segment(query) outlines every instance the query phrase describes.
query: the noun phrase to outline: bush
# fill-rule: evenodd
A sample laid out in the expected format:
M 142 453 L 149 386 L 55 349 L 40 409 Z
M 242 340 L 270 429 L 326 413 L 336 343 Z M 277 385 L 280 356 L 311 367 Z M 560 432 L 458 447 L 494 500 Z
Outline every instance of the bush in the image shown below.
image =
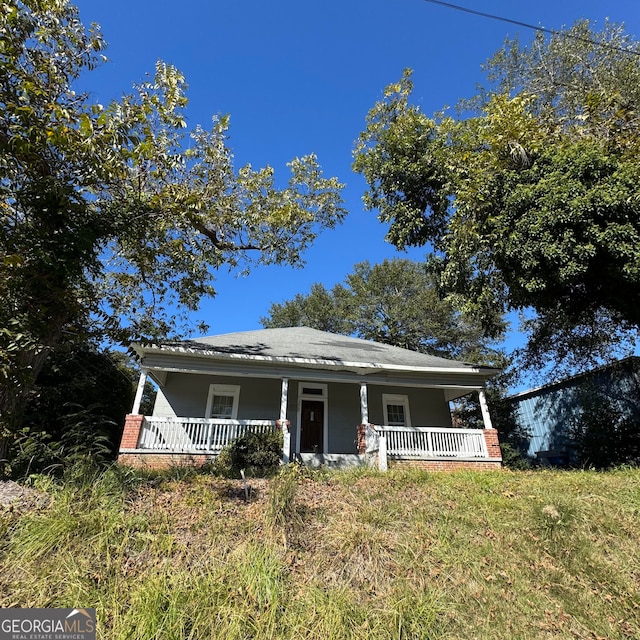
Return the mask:
M 273 474 L 279 466 L 282 455 L 282 436 L 280 432 L 274 433 L 253 433 L 249 432 L 237 438 L 220 452 L 214 464 L 214 472 L 227 477 L 240 477 L 240 469 L 244 469 L 247 476 L 262 477 Z
M 508 442 L 501 442 L 500 444 L 503 466 L 510 469 L 519 470 L 523 470 L 532 468 L 533 464 L 530 458 L 512 444 Z

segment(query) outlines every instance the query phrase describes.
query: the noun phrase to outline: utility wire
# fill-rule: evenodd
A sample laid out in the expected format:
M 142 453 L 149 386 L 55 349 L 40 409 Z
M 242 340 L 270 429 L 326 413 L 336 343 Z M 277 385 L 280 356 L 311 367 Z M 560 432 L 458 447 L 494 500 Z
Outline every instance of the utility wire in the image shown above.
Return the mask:
M 439 0 L 423 0 L 426 2 L 446 7 L 452 9 L 483 17 L 500 21 L 534 30 L 540 32 L 567 37 L 582 41 L 597 46 L 604 47 L 627 54 L 640 56 L 640 51 L 611 45 L 575 35 L 565 31 L 560 31 L 538 26 L 504 17 L 479 11 Z

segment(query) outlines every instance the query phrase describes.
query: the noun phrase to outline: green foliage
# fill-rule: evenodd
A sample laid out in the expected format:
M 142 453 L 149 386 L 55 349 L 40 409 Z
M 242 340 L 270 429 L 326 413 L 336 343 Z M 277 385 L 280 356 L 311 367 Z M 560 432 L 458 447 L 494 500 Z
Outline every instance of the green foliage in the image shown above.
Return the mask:
M 52 349 L 28 398 L 24 409 L 20 428 L 7 454 L 10 464 L 5 471 L 14 477 L 23 477 L 46 470 L 58 474 L 81 458 L 87 456 L 102 464 L 114 459 L 117 452 L 125 416 L 132 406 L 134 384 L 128 369 L 112 352 L 99 350 L 89 343 L 66 342 Z
M 313 283 L 307 295 L 298 294 L 292 299 L 283 303 L 273 303 L 269 310 L 269 316 L 261 319 L 262 325 L 266 328 L 274 328 L 303 326 L 338 334 L 350 334 L 353 328 L 352 323 L 346 316 L 346 312 L 343 306 L 343 298 L 348 294 L 341 285 L 337 285 L 330 292 L 320 283 Z
M 481 328 L 458 309 L 453 298 L 440 298 L 436 281 L 425 265 L 405 259 L 392 259 L 372 266 L 367 262 L 356 264 L 352 273 L 345 278 L 344 284 L 338 284 L 329 292 L 320 284 L 313 284 L 307 296 L 299 294 L 289 302 L 272 304 L 269 311 L 270 317 L 261 319 L 264 327 L 281 327 L 302 325 L 358 337 L 443 357 L 463 359 L 487 365 L 500 366 L 504 364 L 503 357 L 484 336 Z M 494 322 L 504 330 L 505 323 L 497 317 Z
M 71 412 L 58 417 L 59 432 L 53 434 L 47 431 L 41 431 L 25 426 L 13 440 L 9 452 L 9 460 L 3 471 L 4 475 L 15 478 L 23 479 L 34 473 L 45 473 L 60 476 L 68 469 L 80 463 L 86 463 L 92 465 L 104 466 L 114 459 L 113 442 L 108 435 L 119 431 L 117 425 L 107 417 L 100 413 L 102 406 L 86 407 L 67 407 Z
M 282 434 L 278 432 L 272 433 L 268 432 L 260 433 L 247 432 L 233 441 L 222 450 L 217 457 L 214 464 L 214 471 L 227 477 L 240 477 L 240 471 L 244 470 L 247 476 L 261 477 L 273 474 L 278 467 L 282 457 Z
M 301 520 L 296 511 L 294 503 L 299 483 L 304 476 L 304 471 L 299 464 L 294 463 L 283 466 L 271 482 L 269 500 L 266 516 L 267 522 L 271 527 L 280 528 L 286 533 L 294 529 L 301 524 Z
M 518 448 L 509 442 L 508 439 L 502 440 L 502 432 L 500 435 L 501 439 L 500 446 L 503 467 L 514 470 L 524 470 L 532 468 L 532 461 L 521 448 Z
M 531 337 L 522 362 L 536 367 L 550 358 L 583 367 L 626 346 L 637 337 L 640 318 L 636 302 L 640 291 L 640 231 L 638 210 L 640 174 L 637 158 L 640 141 L 640 57 L 640 46 L 619 28 L 608 24 L 598 33 L 582 20 L 566 32 L 547 36 L 540 33 L 528 48 L 512 40 L 487 64 L 492 87 L 462 105 L 473 111 L 456 118 L 442 113 L 430 119 L 408 101 L 413 88 L 408 70 L 400 82 L 389 86 L 383 99 L 368 113 L 366 129 L 356 142 L 354 168 L 369 182 L 364 204 L 379 211 L 380 219 L 390 224 L 388 237 L 398 248 L 429 243 L 433 248 L 432 264 L 445 290 L 464 299 L 464 310 L 478 318 L 490 335 L 496 332 L 495 318 L 504 310 L 534 311 L 525 326 Z
M 105 44 L 97 27 L 84 28 L 76 8 L 66 0 L 5 0 L 0 15 L 2 46 L 0 57 L 0 295 L 0 410 L 3 438 L 18 430 L 25 402 L 49 352 L 66 336 L 127 344 L 132 340 L 179 334 L 188 313 L 198 308 L 201 298 L 215 294 L 212 284 L 216 269 L 223 265 L 246 270 L 256 264 L 301 264 L 303 252 L 323 228 L 336 226 L 345 214 L 339 194 L 342 186 L 335 178 L 324 178 L 314 154 L 291 160 L 288 186 L 276 188 L 273 168 L 234 167 L 228 141 L 229 117 L 215 117 L 211 130 L 185 128 L 186 84 L 180 71 L 159 61 L 153 77 L 133 87 L 132 92 L 107 105 L 94 104 L 88 94 L 74 92 L 76 80 L 102 63 Z

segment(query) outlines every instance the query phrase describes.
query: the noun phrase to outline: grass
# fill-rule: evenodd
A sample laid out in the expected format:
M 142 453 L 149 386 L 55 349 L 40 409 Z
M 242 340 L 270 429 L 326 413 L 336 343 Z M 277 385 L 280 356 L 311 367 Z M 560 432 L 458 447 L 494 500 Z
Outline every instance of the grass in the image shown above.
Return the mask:
M 48 506 L 25 514 L 10 509 L 0 512 L 0 607 L 96 607 L 100 639 L 312 638 L 328 639 L 589 639 L 626 640 L 640 636 L 640 470 L 626 469 L 609 472 L 492 472 L 436 474 L 395 470 L 383 475 L 374 472 L 314 473 L 294 468 L 270 480 L 251 480 L 251 499 L 246 503 L 241 483 L 204 475 L 143 478 L 114 469 L 87 482 L 45 483 L 38 487 L 50 495 Z

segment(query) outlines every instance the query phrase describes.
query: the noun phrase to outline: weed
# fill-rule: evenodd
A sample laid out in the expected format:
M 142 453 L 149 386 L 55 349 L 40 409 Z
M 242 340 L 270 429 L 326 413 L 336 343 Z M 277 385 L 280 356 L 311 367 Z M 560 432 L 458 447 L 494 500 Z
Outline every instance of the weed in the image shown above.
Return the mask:
M 283 527 L 290 524 L 295 515 L 294 510 L 294 502 L 300 475 L 296 465 L 290 465 L 283 468 L 280 472 L 271 482 L 267 512 L 267 522 L 273 527 Z
M 250 502 L 239 499 L 241 482 L 204 475 L 160 480 L 114 467 L 102 473 L 70 472 L 64 484 L 40 475 L 32 477 L 33 488 L 49 493 L 49 506 L 26 514 L 0 513 L 0 607 L 96 607 L 100 640 L 149 639 L 298 639 L 362 640 L 559 638 L 603 638 L 621 640 L 640 636 L 640 563 L 636 554 L 639 543 L 640 470 L 622 469 L 612 472 L 529 472 L 441 474 L 396 470 L 384 475 L 376 472 L 312 472 L 291 464 L 270 480 L 255 480 L 257 492 Z

